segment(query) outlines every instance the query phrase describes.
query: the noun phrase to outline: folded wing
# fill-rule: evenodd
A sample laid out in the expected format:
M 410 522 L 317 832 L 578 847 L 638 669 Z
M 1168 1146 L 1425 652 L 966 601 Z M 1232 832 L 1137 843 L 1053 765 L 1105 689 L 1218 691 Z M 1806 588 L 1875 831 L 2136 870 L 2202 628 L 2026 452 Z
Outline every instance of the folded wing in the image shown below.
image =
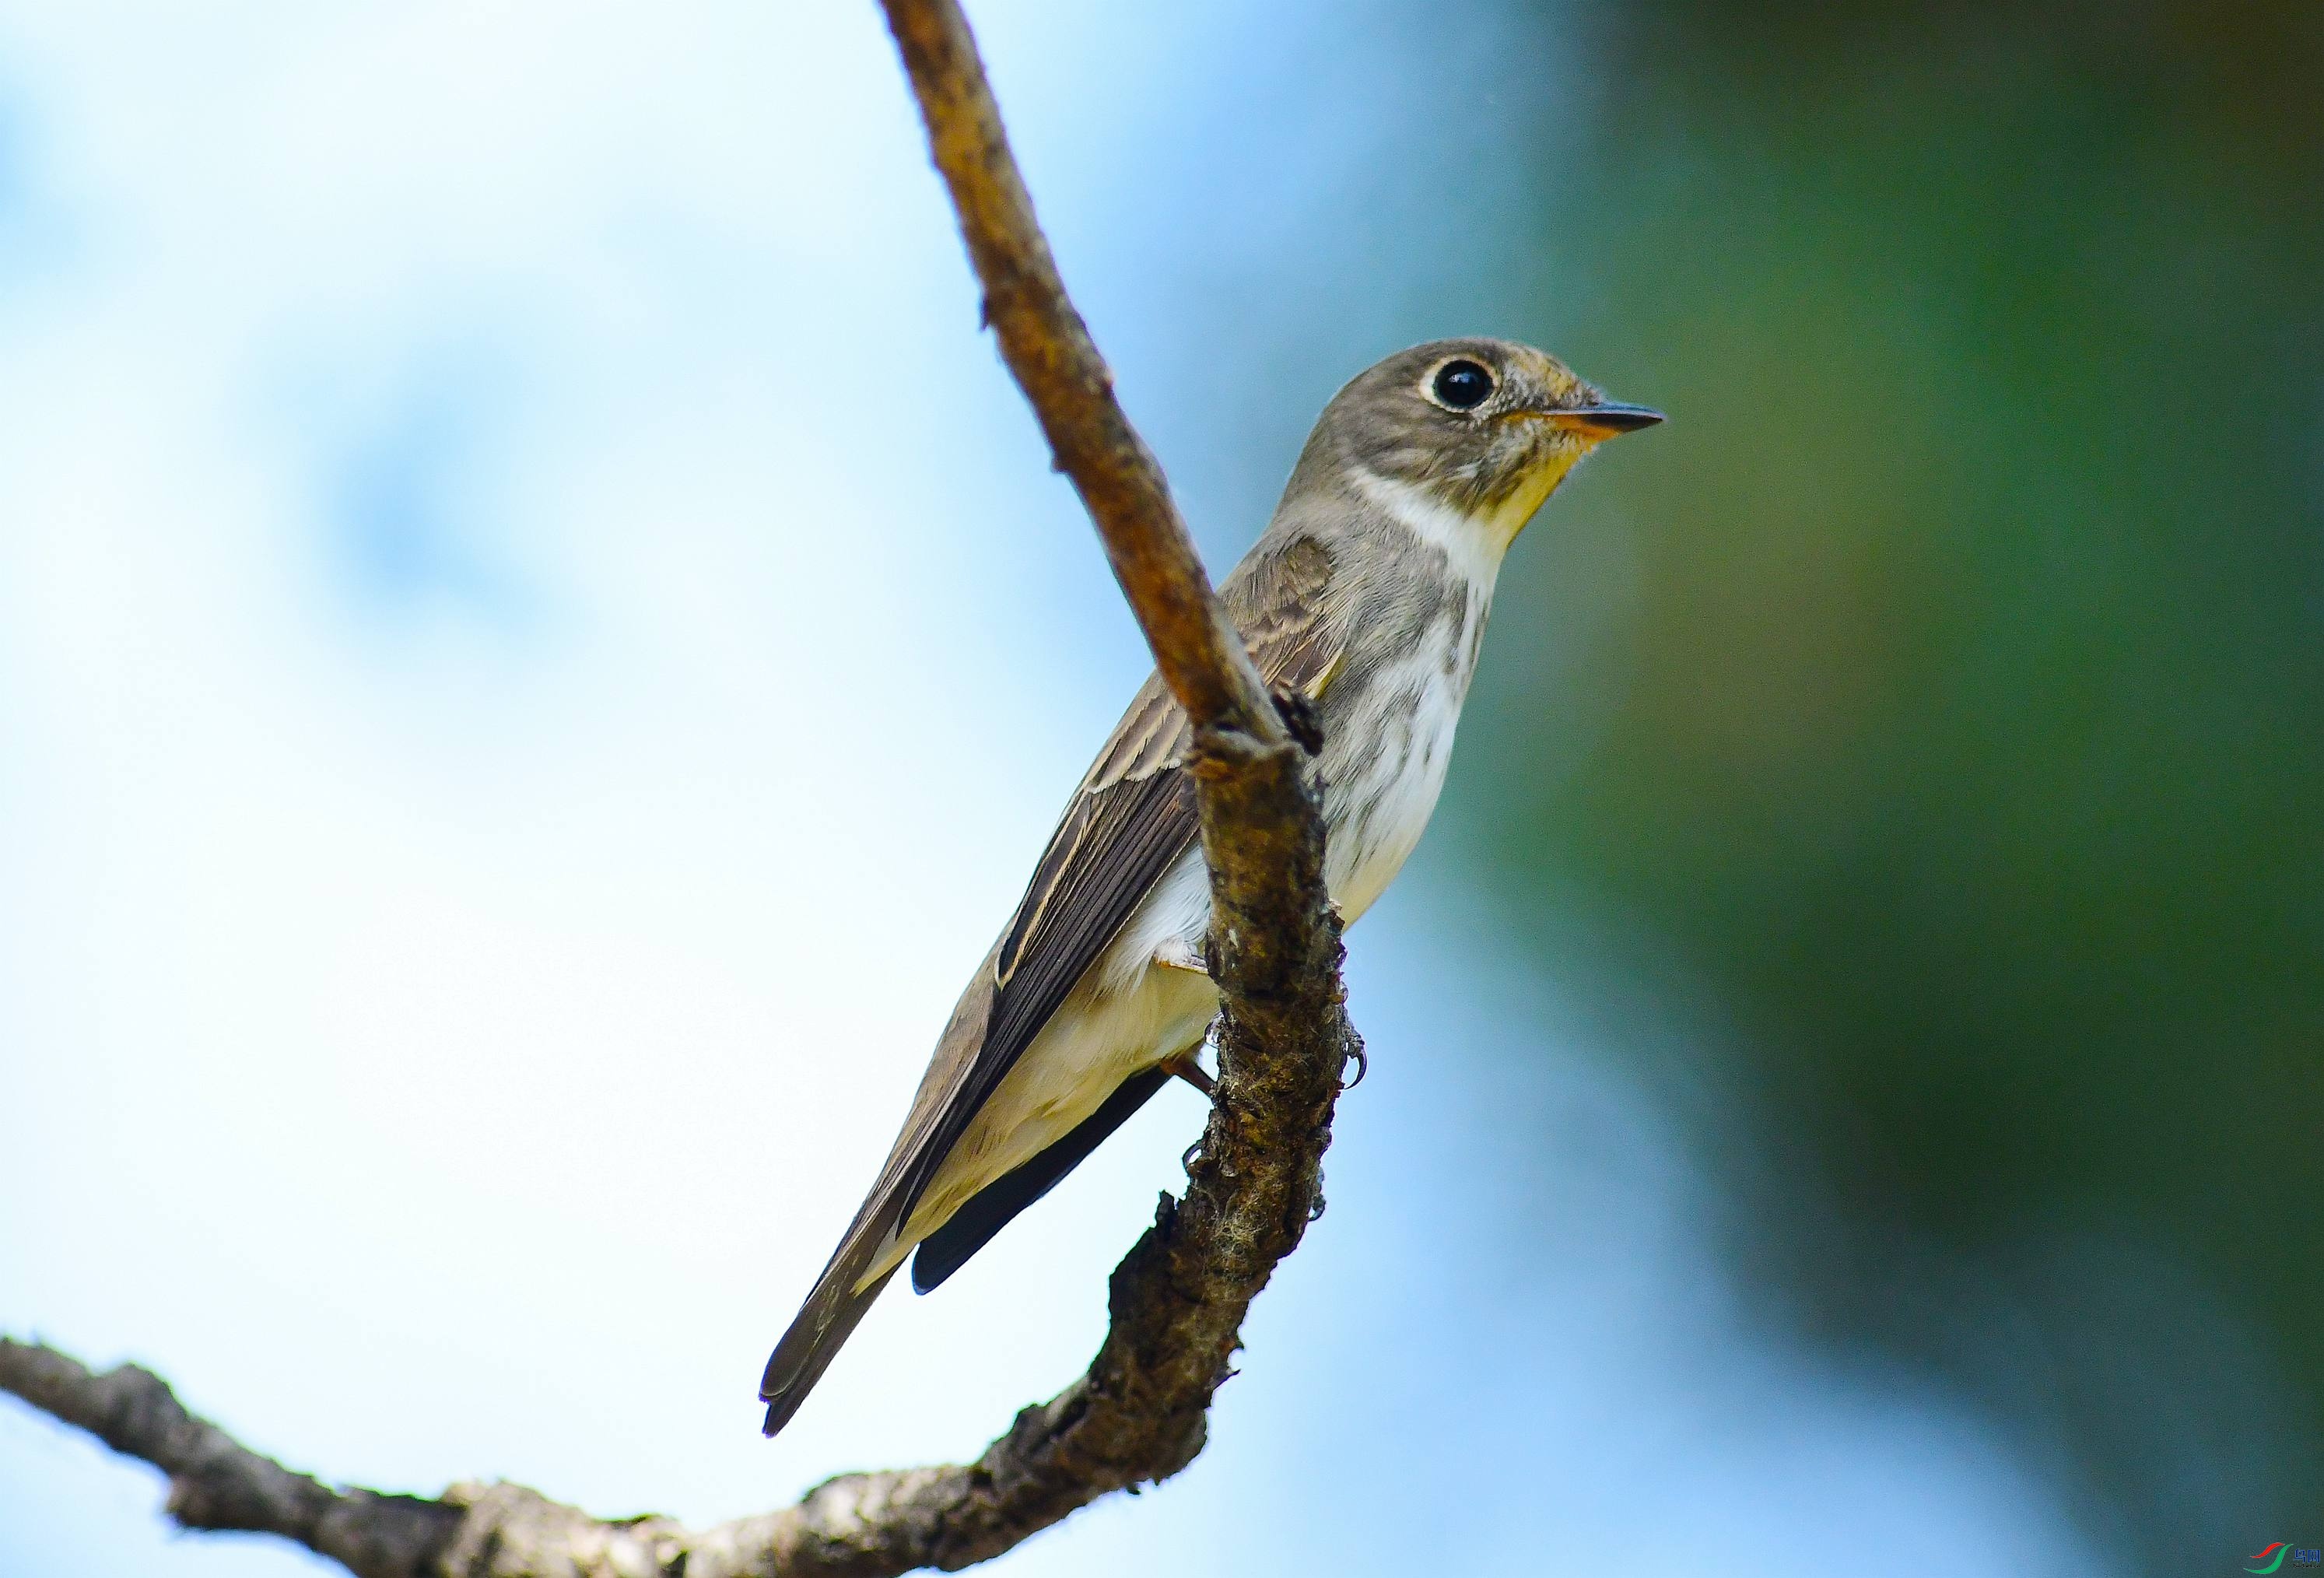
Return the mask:
M 958 1005 L 880 1177 L 803 1308 L 770 1358 L 761 1386 L 770 1435 L 787 1421 L 893 1270 L 865 1279 L 970 1122 L 1066 996 L 1199 831 L 1193 781 L 1183 769 L 1193 731 L 1157 677 L 1149 676 L 1070 802 L 1008 927 Z M 1263 678 L 1276 687 L 1319 694 L 1339 661 L 1341 622 L 1329 617 L 1330 554 L 1322 542 L 1304 537 L 1254 551 L 1221 591 Z M 977 1246 L 1081 1158 L 1077 1154 L 976 1237 Z

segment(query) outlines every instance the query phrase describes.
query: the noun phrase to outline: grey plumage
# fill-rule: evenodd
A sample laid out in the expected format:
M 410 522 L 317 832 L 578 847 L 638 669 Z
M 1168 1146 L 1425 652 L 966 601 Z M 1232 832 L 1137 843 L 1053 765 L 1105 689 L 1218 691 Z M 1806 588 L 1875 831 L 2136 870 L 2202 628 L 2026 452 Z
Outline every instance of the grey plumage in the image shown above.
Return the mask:
M 1221 595 L 1268 683 L 1307 694 L 1322 724 L 1327 885 L 1349 924 L 1376 900 L 1421 835 L 1441 785 L 1503 551 L 1558 481 L 1600 439 L 1656 418 L 1636 408 L 1614 406 L 1550 356 L 1506 341 L 1459 339 L 1415 347 L 1373 366 L 1342 390 L 1318 420 L 1268 530 L 1221 586 Z M 918 1279 L 931 1286 L 1065 1171 L 1136 1102 L 1108 1099 L 1199 1044 L 1218 1001 L 1198 964 L 1209 914 L 1191 784 L 1181 769 L 1190 734 L 1182 712 L 1150 676 L 1068 805 L 1017 911 L 962 996 L 879 1179 L 768 1365 L 761 1388 L 770 1435 L 788 1421 L 905 1255 L 979 1201 Z

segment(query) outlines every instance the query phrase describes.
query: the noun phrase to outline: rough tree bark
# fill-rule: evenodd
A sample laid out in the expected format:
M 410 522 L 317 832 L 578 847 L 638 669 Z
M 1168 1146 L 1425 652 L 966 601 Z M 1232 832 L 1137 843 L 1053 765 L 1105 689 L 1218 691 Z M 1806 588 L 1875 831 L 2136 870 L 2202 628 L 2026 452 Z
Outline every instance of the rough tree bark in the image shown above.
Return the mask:
M 954 0 L 882 0 L 1005 359 L 1090 513 L 1165 680 L 1196 725 L 1195 767 L 1213 896 L 1211 961 L 1223 996 L 1216 1098 L 1181 1202 L 1164 1195 L 1155 1221 L 1111 1278 L 1109 1335 L 1085 1373 L 1050 1402 L 1028 1407 L 974 1463 L 842 1475 L 783 1510 L 696 1531 L 658 1517 L 604 1521 L 513 1484 L 460 1484 L 434 1500 L 330 1486 L 262 1456 L 184 1409 L 163 1380 L 134 1364 L 97 1375 L 53 1348 L 0 1338 L 0 1388 L 170 1475 L 169 1514 L 188 1529 L 267 1532 L 294 1540 L 368 1578 L 640 1578 L 644 1575 L 870 1578 L 929 1566 L 954 1569 L 993 1556 L 1105 1493 L 1172 1475 L 1197 1454 L 1248 1305 L 1320 1207 L 1320 1162 L 1343 1067 L 1361 1048 L 1343 1013 L 1338 927 L 1323 882 L 1321 811 L 1301 766 L 1313 737 L 1270 699 L 1211 587 L 1158 467 L 1130 423 L 1038 227 L 968 26 Z

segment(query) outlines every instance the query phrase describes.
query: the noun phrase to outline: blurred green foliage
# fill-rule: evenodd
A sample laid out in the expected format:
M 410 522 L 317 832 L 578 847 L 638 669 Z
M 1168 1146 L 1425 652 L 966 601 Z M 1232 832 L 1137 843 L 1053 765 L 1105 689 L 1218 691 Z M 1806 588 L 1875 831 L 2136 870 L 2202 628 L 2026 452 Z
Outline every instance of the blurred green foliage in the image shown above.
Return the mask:
M 1553 889 L 1699 983 L 1762 1121 L 1746 1144 L 1760 1203 L 1740 1247 L 1812 1326 L 1933 1367 L 2035 1430 L 2153 1571 L 2200 1572 L 2273 1538 L 2324 1539 L 2324 5 L 2293 3 L 1902 8 L 1823 5 L 1733 7 L 1702 3 L 1560 12 L 1600 50 L 1587 138 L 1536 151 L 1559 177 L 1536 221 L 1557 280 L 1531 329 L 1622 397 L 1663 405 L 1674 420 L 1601 465 L 1512 565 L 1453 805 L 1522 923 Z M 2255 1338 L 2250 1353 L 2189 1353 L 2177 1327 L 2196 1299 Z M 1533 727 L 1549 661 L 1575 728 Z

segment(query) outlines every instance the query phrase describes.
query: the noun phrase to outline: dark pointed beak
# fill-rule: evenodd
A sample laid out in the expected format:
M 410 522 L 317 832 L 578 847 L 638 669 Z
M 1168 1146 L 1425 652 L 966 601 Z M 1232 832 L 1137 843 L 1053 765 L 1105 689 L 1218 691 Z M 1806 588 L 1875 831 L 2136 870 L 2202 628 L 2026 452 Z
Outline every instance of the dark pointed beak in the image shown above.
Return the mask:
M 1594 406 L 1545 413 L 1554 425 L 1594 439 L 1600 440 L 1658 424 L 1665 419 L 1663 412 L 1644 406 L 1618 403 L 1605 403 Z

